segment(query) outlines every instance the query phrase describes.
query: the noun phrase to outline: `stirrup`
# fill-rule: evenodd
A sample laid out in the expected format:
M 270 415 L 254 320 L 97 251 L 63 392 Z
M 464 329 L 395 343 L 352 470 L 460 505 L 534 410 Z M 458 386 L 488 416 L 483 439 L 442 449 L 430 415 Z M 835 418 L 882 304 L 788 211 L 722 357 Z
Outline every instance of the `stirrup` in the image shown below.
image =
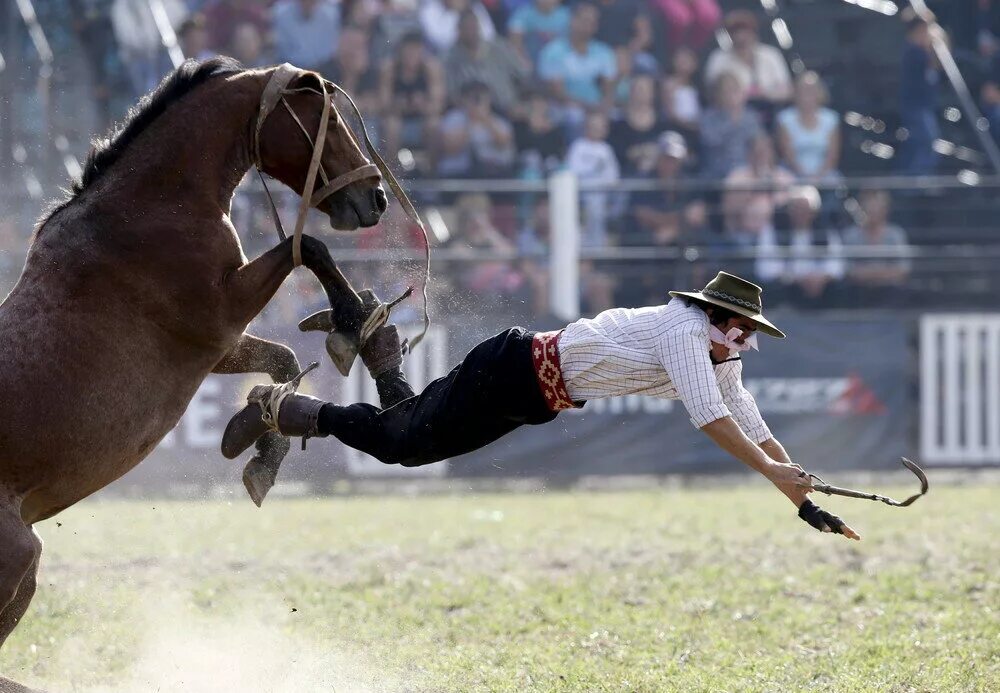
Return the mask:
M 312 362 L 311 364 L 286 383 L 273 386 L 264 386 L 267 390 L 255 394 L 252 390 L 248 398 L 248 403 L 256 403 L 261 409 L 261 420 L 273 431 L 281 433 L 278 424 L 278 416 L 282 402 L 290 395 L 296 391 L 304 376 L 319 366 L 318 362 Z

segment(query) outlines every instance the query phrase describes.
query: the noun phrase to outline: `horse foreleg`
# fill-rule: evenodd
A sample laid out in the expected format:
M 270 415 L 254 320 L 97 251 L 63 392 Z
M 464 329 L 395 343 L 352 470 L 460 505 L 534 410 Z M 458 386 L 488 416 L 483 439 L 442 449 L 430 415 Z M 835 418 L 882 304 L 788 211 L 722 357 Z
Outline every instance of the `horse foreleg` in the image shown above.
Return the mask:
M 223 358 L 212 371 L 217 374 L 266 373 L 277 383 L 287 382 L 297 375 L 300 369 L 298 361 L 292 349 L 284 345 L 244 333 L 236 345 Z M 256 445 L 257 453 L 246 465 L 243 475 L 243 483 L 254 503 L 259 507 L 275 482 L 280 466 L 290 447 L 288 439 L 275 432 L 269 432 L 260 438 Z
M 262 310 L 294 267 L 292 257 L 292 239 L 286 239 L 254 260 L 240 267 L 225 277 L 224 286 L 230 297 L 232 317 L 246 325 Z M 302 235 L 302 253 L 303 263 L 317 278 L 328 296 L 338 329 L 350 330 L 356 333 L 360 329 L 365 317 L 361 299 L 341 272 L 324 244 L 311 236 Z

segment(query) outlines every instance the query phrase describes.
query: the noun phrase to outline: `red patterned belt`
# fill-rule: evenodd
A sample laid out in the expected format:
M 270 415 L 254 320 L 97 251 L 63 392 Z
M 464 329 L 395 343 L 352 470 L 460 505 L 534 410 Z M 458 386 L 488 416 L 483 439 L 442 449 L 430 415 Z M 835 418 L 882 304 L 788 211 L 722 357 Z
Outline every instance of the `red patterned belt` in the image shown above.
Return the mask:
M 535 333 L 533 337 L 532 350 L 532 359 L 539 386 L 548 407 L 550 411 L 557 412 L 579 406 L 570 399 L 562 374 L 558 346 L 558 339 L 563 330 Z

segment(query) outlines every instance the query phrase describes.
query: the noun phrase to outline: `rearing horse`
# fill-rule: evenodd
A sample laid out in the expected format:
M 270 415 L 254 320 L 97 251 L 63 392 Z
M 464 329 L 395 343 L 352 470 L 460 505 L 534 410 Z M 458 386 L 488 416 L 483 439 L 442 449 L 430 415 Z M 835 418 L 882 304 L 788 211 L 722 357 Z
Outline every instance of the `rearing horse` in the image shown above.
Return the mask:
M 35 232 L 21 277 L 0 308 L 0 393 L 0 643 L 0 647 L 22 618 L 35 591 L 41 542 L 31 527 L 114 481 L 139 463 L 176 424 L 207 374 L 263 372 L 279 383 L 294 378 L 300 367 L 291 348 L 245 333 L 248 323 L 262 310 L 294 267 L 291 238 L 248 263 L 228 214 L 234 189 L 256 158 L 265 172 L 301 192 L 316 150 L 324 177 L 346 182 L 315 204 L 339 230 L 375 225 L 388 204 L 378 173 L 360 149 L 347 124 L 328 105 L 320 76 L 303 70 L 289 76 L 287 67 L 247 71 L 228 58 L 184 63 L 131 111 L 124 125 L 108 140 L 96 142 L 71 197 L 42 220 Z M 322 243 L 305 235 L 301 243 L 301 261 L 321 282 L 342 324 L 359 330 L 363 307 Z M 257 119 L 268 83 L 281 69 L 284 105 Z M 273 434 L 259 449 L 257 460 L 276 465 L 288 451 L 288 440 Z M 315 149 L 301 131 L 327 133 Z M 0 691 L 26 690 L 0 676 Z M 332 112 L 328 129 L 321 123 Z

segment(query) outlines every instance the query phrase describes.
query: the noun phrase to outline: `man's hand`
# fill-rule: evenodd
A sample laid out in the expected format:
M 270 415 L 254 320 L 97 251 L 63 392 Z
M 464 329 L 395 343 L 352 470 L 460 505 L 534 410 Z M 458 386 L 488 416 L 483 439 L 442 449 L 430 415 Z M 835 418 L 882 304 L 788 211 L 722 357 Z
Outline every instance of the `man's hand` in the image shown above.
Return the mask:
M 835 533 L 841 534 L 848 538 L 860 541 L 861 536 L 846 524 L 838 517 L 822 509 L 809 500 L 805 500 L 800 507 L 798 516 L 813 527 L 822 532 Z
M 807 500 L 807 494 L 812 491 L 811 484 L 809 477 L 799 465 L 792 463 L 772 462 L 762 473 L 798 508 Z

